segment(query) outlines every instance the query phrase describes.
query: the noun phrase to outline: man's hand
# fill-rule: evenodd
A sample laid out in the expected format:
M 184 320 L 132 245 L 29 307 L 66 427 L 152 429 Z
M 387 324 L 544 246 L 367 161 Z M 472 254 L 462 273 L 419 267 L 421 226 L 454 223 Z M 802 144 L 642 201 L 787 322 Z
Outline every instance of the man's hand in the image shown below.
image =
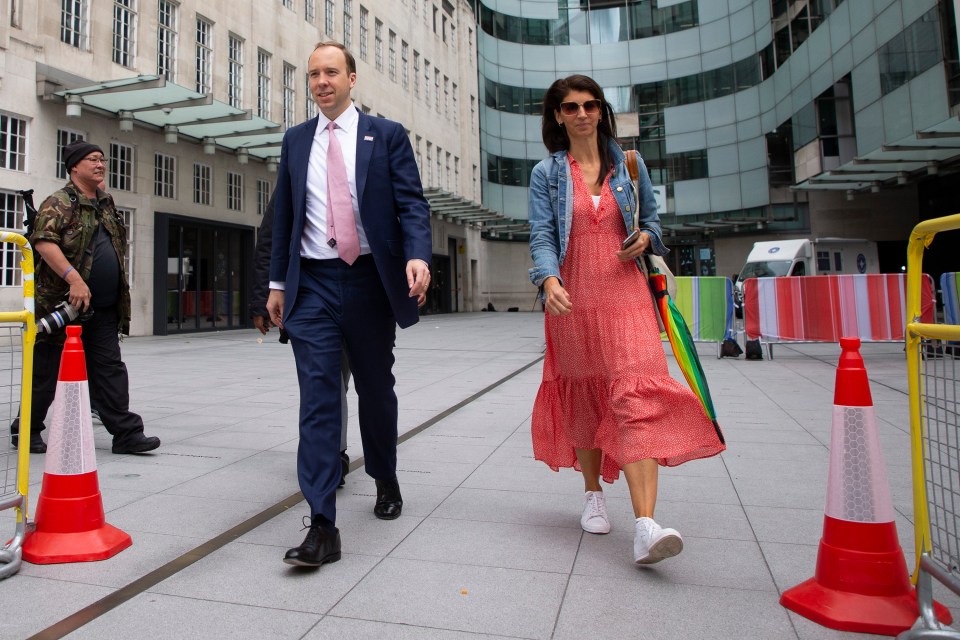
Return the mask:
M 91 299 L 90 289 L 79 273 L 66 258 L 58 244 L 49 240 L 42 240 L 35 243 L 34 248 L 53 271 L 61 276 L 69 286 L 68 300 L 71 305 L 81 313 L 89 307 Z
M 264 335 L 268 332 L 273 325 L 269 317 L 260 315 L 254 315 L 253 320 L 254 326 Z
M 418 259 L 412 259 L 407 262 L 406 269 L 406 273 L 408 284 L 410 288 L 408 297 L 418 297 L 422 294 L 425 294 L 428 288 L 430 279 L 429 267 L 425 261 Z
M 282 321 L 285 293 L 283 290 L 275 289 L 271 289 L 269 295 L 266 307 L 269 315 L 269 322 L 274 326 L 283 328 Z

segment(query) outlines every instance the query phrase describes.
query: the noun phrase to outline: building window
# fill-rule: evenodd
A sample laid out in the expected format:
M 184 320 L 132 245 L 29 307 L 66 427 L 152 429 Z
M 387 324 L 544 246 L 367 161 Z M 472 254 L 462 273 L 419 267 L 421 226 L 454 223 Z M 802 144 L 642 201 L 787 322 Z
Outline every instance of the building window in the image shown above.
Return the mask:
M 414 150 L 415 152 L 415 158 L 418 169 L 418 172 L 423 173 L 423 166 L 421 149 L 421 145 L 422 139 L 418 134 L 415 138 Z
M 123 222 L 126 233 L 126 243 L 125 262 L 124 266 L 131 289 L 133 289 L 134 283 L 134 272 L 133 274 L 134 261 L 133 257 L 134 251 L 134 244 L 133 240 L 134 230 L 134 210 L 130 208 L 122 207 L 117 206 L 116 209 L 117 214 Z
M 113 62 L 126 67 L 132 67 L 133 63 L 136 28 L 135 0 L 115 0 L 113 26 L 113 47 L 112 58 Z
M 368 28 L 368 12 L 366 8 L 361 5 L 360 8 L 360 56 L 361 60 L 367 60 L 368 53 L 367 52 Z
M 414 94 L 418 99 L 420 96 L 420 53 L 414 50 L 413 69 Z
M 282 0 L 283 4 L 284 7 L 288 9 L 292 10 L 294 9 L 294 5 L 293 0 Z
M 160 197 L 176 199 L 176 157 L 159 153 L 155 153 L 154 195 Z
M 270 87 L 271 83 L 270 72 L 270 68 L 271 58 L 270 54 L 262 50 L 258 50 L 257 57 L 257 115 L 262 118 L 266 119 L 270 119 Z
M 257 214 L 261 216 L 265 214 L 269 201 L 271 193 L 271 185 L 270 181 L 258 179 L 257 182 Z
M 63 149 L 74 141 L 85 139 L 85 135 L 77 131 L 62 129 L 58 129 L 57 134 L 57 148 L 55 174 L 58 179 L 65 180 L 69 178 L 68 173 L 64 167 L 62 162 L 63 156 Z
M 435 105 L 435 109 L 438 114 L 441 113 L 441 103 L 440 80 L 440 71 L 435 66 L 434 71 L 434 85 Z
M 426 177 L 425 186 L 432 187 L 433 185 L 433 175 L 432 152 L 432 143 L 428 141 L 426 143 Z
M 109 190 L 133 191 L 134 183 L 135 152 L 133 146 L 119 143 L 111 142 L 109 147 L 110 161 L 108 167 L 108 186 Z
M 282 124 L 285 129 L 295 125 L 295 84 L 296 68 L 291 64 L 284 62 L 282 80 L 283 84 L 282 103 Z
M 407 42 L 401 42 L 401 80 L 403 89 L 409 89 L 409 46 Z
M 228 172 L 228 210 L 241 212 L 243 209 L 243 178 L 242 174 L 234 172 Z
M 177 5 L 167 0 L 159 0 L 158 11 L 158 21 L 157 44 L 158 48 L 157 59 L 157 74 L 172 82 L 175 80 L 177 25 Z
M 391 30 L 388 35 L 388 72 L 390 80 L 397 83 L 397 70 L 396 47 L 396 34 Z
M 310 78 L 308 72 L 305 76 L 305 115 L 308 120 L 318 115 L 318 108 L 310 89 Z
M 26 120 L 0 113 L 0 169 L 6 169 L 16 171 L 25 171 L 26 149 Z
M 197 93 L 208 94 L 212 92 L 213 24 L 202 18 L 197 18 L 196 25 L 196 66 L 195 89 Z
M 211 202 L 212 185 L 211 167 L 208 165 L 196 163 L 193 166 L 193 202 L 197 204 L 210 206 Z
M 353 0 L 344 0 L 343 23 L 343 43 L 349 50 L 352 45 L 352 4 Z
M 334 32 L 334 19 L 335 5 L 334 0 L 325 0 L 325 30 L 328 38 L 332 39 Z
M 62 5 L 60 27 L 60 37 L 61 41 L 84 51 L 88 48 L 88 36 L 89 30 L 88 17 L 89 5 L 88 0 L 62 0 Z
M 9 287 L 20 286 L 22 281 L 20 265 L 21 253 L 17 245 L 11 242 L 0 243 L 0 287 Z M 0 189 L 0 223 L 3 229 L 7 229 L 18 232 L 23 232 L 23 222 L 24 212 L 22 199 L 16 192 Z
M 305 0 L 304 3 L 305 21 L 311 24 L 315 22 L 316 17 L 315 12 L 315 0 Z
M 447 119 L 450 119 L 450 93 L 449 78 L 446 76 L 444 76 L 443 83 L 444 97 L 443 102 L 443 106 L 444 114 Z
M 460 193 L 460 158 L 455 156 L 454 159 L 454 178 L 453 191 L 456 193 Z
M 383 24 L 380 20 L 376 19 L 375 22 L 375 66 L 377 71 L 382 72 L 383 70 L 383 40 L 382 36 Z
M 879 48 L 878 54 L 881 90 L 881 94 L 886 95 L 940 62 L 943 58 L 940 45 L 941 41 L 938 7 L 934 7 Z
M 474 49 L 473 40 L 473 28 L 468 27 L 468 62 L 470 66 L 472 66 Z
M 455 82 L 452 85 L 452 117 L 454 125 L 458 124 L 458 86 Z
M 237 36 L 230 34 L 228 41 L 228 69 L 227 86 L 228 104 L 233 107 L 241 109 L 242 99 L 243 48 L 243 41 Z
M 17 29 L 22 29 L 22 17 L 23 13 L 22 8 L 22 0 L 13 0 L 10 4 L 10 27 Z
M 424 58 L 424 99 L 427 106 L 429 107 L 430 101 L 430 87 L 431 83 L 430 62 Z

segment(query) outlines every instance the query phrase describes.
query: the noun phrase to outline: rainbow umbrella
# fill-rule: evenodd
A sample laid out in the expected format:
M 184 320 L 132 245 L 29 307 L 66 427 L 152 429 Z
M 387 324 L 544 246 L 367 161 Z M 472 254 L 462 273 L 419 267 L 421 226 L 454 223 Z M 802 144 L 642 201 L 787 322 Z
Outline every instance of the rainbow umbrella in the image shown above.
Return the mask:
M 716 418 L 716 414 L 706 378 L 697 353 L 696 347 L 688 327 L 681 313 L 667 292 L 666 276 L 652 269 L 649 278 L 655 305 L 661 317 L 665 331 L 678 364 L 690 388 L 699 399 L 712 423 L 721 442 L 725 442 Z

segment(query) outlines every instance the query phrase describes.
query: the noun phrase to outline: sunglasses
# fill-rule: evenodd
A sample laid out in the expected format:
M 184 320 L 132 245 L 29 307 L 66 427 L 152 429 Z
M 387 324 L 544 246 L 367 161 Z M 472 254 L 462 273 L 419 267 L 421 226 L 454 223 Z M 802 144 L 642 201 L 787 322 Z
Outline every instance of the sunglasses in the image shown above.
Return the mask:
M 582 107 L 586 115 L 592 115 L 598 113 L 600 110 L 602 105 L 602 101 L 598 99 L 593 99 L 582 103 L 572 102 L 564 102 L 560 103 L 560 112 L 564 115 L 570 116 L 578 114 L 581 107 Z

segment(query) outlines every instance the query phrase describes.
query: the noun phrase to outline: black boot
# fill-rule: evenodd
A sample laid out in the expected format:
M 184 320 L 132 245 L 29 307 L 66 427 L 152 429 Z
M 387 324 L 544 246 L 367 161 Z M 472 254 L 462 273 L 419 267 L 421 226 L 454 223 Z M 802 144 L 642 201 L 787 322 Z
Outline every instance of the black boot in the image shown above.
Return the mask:
M 403 503 L 399 487 L 398 481 L 394 479 L 392 480 L 376 480 L 377 498 L 374 509 L 374 513 L 377 518 L 385 520 L 392 520 L 398 518 L 401 514 Z
M 318 567 L 323 564 L 335 562 L 341 559 L 341 541 L 338 529 L 321 516 L 313 516 L 306 536 L 302 544 L 298 547 L 288 550 L 284 558 L 284 562 L 291 565 L 303 567 Z M 307 520 L 305 516 L 305 526 Z
M 29 453 L 45 453 L 47 450 L 47 446 L 43 440 L 39 429 L 31 429 Z M 10 425 L 11 439 L 11 445 L 14 449 L 18 448 L 19 442 L 19 418 Z

